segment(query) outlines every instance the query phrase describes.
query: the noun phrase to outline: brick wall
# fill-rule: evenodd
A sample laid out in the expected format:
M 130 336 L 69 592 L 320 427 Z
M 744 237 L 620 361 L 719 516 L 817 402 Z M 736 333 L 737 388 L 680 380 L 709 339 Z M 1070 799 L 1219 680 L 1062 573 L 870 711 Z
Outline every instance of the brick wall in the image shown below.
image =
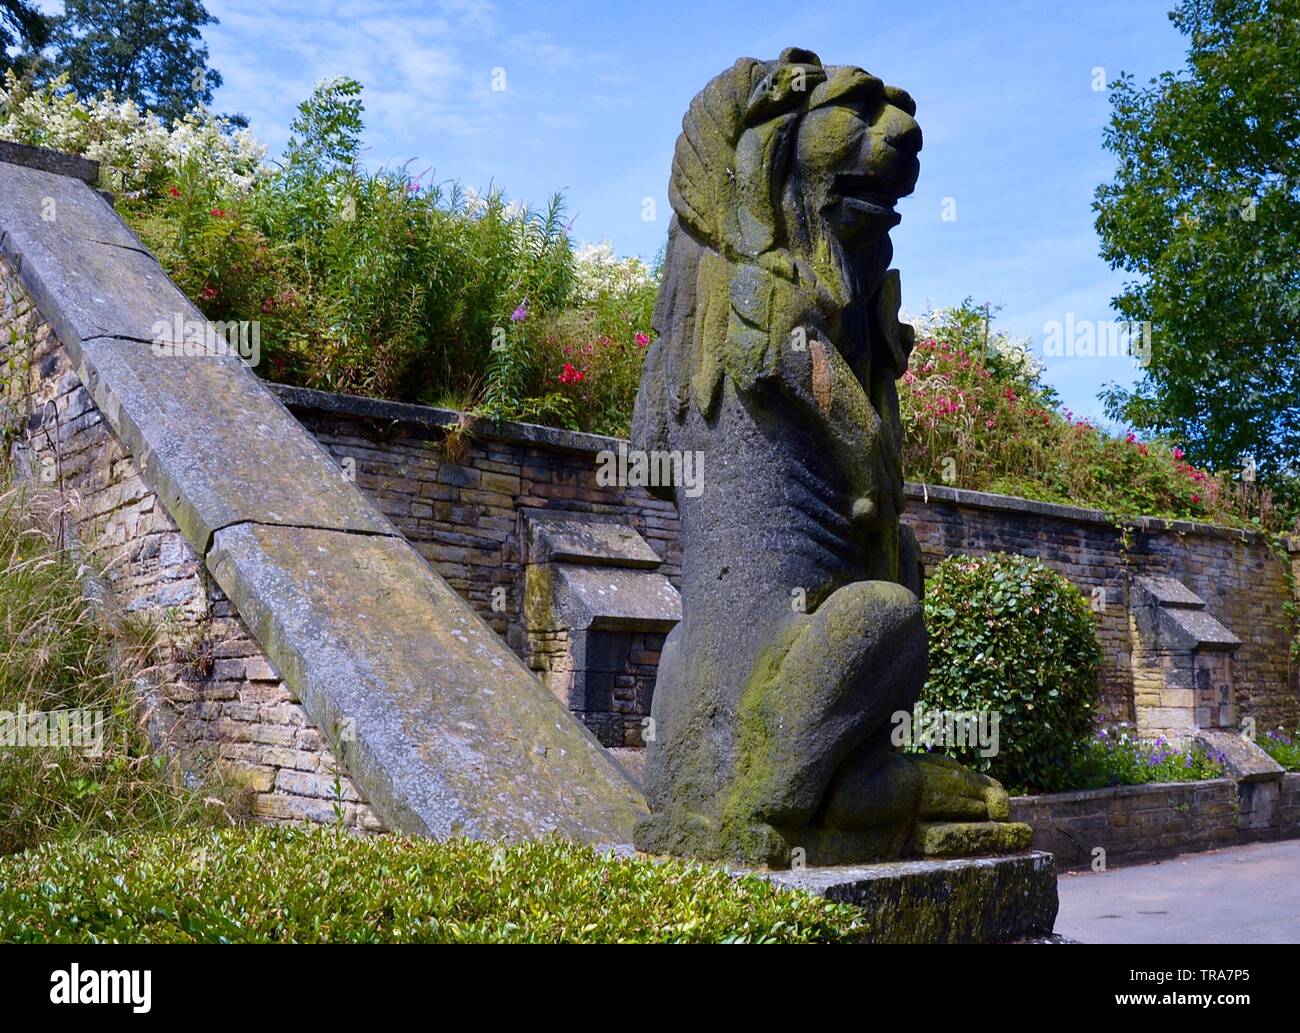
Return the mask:
M 191 771 L 216 758 L 252 790 L 252 814 L 266 821 L 304 820 L 335 822 L 335 802 L 341 802 L 346 825 L 376 831 L 383 826 L 345 774 L 340 777 L 341 798 L 335 791 L 335 759 L 232 607 L 139 473 L 135 459 L 115 436 L 81 384 L 60 341 L 29 302 L 8 264 L 0 260 L 0 363 L 3 371 L 5 425 L 11 435 L 15 472 L 31 477 L 31 487 L 57 495 L 56 506 L 122 609 L 149 614 L 159 635 L 156 663 L 146 672 L 141 701 L 155 741 L 176 751 Z
M 664 572 L 676 582 L 681 568 L 677 521 L 672 505 L 650 498 L 643 490 L 600 487 L 596 482 L 596 452 L 617 449 L 617 440 L 525 425 L 475 426 L 449 451 L 443 426 L 459 419 L 454 412 L 282 387 L 281 398 L 339 461 L 353 460 L 358 483 L 428 559 L 522 653 L 518 512 L 528 507 L 601 514 L 636 527 L 665 559 Z M 1104 706 L 1113 716 L 1133 720 L 1134 679 L 1127 579 L 1140 573 L 1175 577 L 1207 601 L 1208 610 L 1243 640 L 1231 672 L 1241 715 L 1255 717 L 1261 728 L 1300 722 L 1300 692 L 1290 650 L 1291 631 L 1284 609 L 1289 589 L 1282 564 L 1261 536 L 1185 522 L 1142 521 L 1122 528 L 1097 511 L 939 487 L 909 486 L 910 502 L 903 519 L 916 533 L 927 567 L 949 554 L 1003 551 L 1036 556 L 1069 578 L 1094 605 L 1105 661 L 1100 683 Z

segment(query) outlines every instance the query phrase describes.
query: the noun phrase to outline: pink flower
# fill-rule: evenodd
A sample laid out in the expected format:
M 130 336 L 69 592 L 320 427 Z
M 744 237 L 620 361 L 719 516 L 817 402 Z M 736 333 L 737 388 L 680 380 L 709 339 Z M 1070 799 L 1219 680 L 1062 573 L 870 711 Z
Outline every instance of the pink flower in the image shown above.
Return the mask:
M 647 347 L 650 342 L 650 339 L 648 335 L 642 332 L 637 332 L 634 338 L 637 345 L 641 347 Z
M 1183 450 L 1179 447 L 1175 447 L 1173 451 L 1173 455 L 1176 460 L 1182 460 L 1185 454 Z
M 210 300 L 215 298 L 219 295 L 219 290 L 208 283 L 203 289 L 201 293 L 201 297 L 206 300 Z

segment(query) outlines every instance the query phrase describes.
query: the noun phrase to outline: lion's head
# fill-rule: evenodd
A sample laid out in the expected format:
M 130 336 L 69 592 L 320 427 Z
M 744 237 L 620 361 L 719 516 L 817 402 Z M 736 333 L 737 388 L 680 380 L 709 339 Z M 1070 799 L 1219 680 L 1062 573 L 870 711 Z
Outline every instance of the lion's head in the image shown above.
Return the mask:
M 854 66 L 823 66 L 815 53 L 791 47 L 775 62 L 744 58 L 709 83 L 690 103 L 675 150 L 668 195 L 675 213 L 655 320 L 660 339 L 648 363 L 646 386 L 653 391 L 659 381 L 661 418 L 682 419 L 691 400 L 707 415 L 716 403 L 724 373 L 742 390 L 775 373 L 779 350 L 792 332 L 809 332 L 826 339 L 850 359 L 870 336 L 872 299 L 879 293 L 893 252 L 887 233 L 900 221 L 894 204 L 916 186 L 922 140 L 911 96 Z M 895 338 L 889 360 L 892 376 L 900 375 L 907 356 L 896 327 L 888 327 Z M 638 408 L 656 403 L 647 397 Z
M 847 66 L 823 67 L 815 54 L 791 47 L 774 63 L 745 58 L 710 82 L 691 102 L 676 146 L 669 189 L 670 201 L 683 227 L 733 260 L 755 260 L 771 248 L 811 249 L 828 234 L 854 250 L 879 242 L 898 221 L 893 205 L 915 187 L 922 141 L 911 96 L 859 68 Z

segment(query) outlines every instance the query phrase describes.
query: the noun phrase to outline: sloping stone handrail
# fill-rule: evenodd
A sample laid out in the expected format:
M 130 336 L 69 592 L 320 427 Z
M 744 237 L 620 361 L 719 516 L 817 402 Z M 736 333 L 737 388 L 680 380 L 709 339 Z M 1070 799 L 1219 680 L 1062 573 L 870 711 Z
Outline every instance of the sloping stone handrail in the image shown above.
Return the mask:
M 161 328 L 207 323 L 92 184 L 92 164 L 24 147 L 0 152 L 0 249 L 69 353 L 77 375 L 160 499 L 386 825 L 411 834 L 514 839 L 554 832 L 591 843 L 626 844 L 645 803 L 627 776 L 497 635 L 429 566 L 343 474 L 336 463 L 238 356 L 169 353 L 156 342 L 176 340 Z

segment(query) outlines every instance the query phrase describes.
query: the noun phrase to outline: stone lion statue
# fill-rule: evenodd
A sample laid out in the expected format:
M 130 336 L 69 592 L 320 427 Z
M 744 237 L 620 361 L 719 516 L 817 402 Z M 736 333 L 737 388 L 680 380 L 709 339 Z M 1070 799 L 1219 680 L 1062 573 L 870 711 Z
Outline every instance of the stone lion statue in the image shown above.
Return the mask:
M 637 845 L 643 850 L 778 865 L 802 855 L 809 863 L 833 863 L 917 853 L 989 852 L 1026 846 L 1028 827 L 1008 824 L 1008 797 L 999 784 L 942 758 L 900 753 L 891 745 L 892 714 L 911 710 L 926 677 L 927 641 L 919 603 L 922 565 L 915 541 L 897 519 L 904 502 L 896 380 L 906 368 L 913 332 L 898 320 L 900 288 L 887 232 L 900 221 L 894 204 L 915 188 L 922 138 L 910 95 L 855 67 L 823 65 L 815 54 L 792 47 L 773 62 L 744 58 L 708 83 L 690 104 L 674 154 L 669 194 L 674 212 L 655 317 L 658 338 L 649 351 L 633 417 L 633 447 L 654 452 L 699 452 L 703 462 L 703 493 L 658 491 L 678 504 L 683 540 L 683 617 L 662 651 L 647 753 L 647 794 L 652 814 L 637 830 Z

